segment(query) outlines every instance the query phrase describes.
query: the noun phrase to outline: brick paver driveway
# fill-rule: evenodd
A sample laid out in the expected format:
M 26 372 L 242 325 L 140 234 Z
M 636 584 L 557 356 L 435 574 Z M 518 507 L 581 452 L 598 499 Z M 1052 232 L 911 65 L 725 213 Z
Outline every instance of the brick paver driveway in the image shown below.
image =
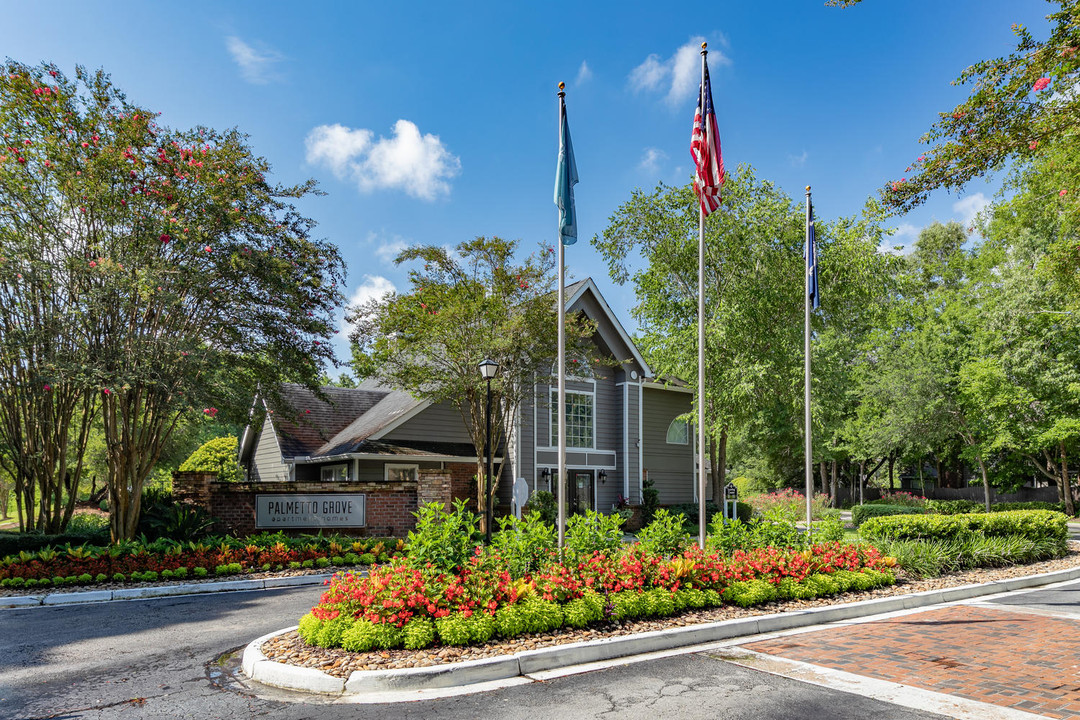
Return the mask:
M 796 634 L 741 646 L 748 650 L 988 703 L 1054 718 L 1080 718 L 1080 601 L 1080 584 L 1057 589 L 1037 591 L 996 603 L 962 604 L 880 620 Z

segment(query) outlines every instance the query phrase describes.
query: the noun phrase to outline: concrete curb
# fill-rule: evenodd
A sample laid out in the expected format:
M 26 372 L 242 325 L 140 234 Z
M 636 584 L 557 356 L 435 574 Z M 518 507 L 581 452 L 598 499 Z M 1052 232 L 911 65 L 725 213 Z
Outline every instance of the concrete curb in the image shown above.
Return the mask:
M 848 603 L 839 605 L 696 625 L 581 642 L 520 652 L 510 655 L 429 667 L 388 670 L 354 671 L 347 681 L 316 670 L 270 661 L 261 651 L 261 646 L 273 637 L 295 630 L 295 626 L 262 636 L 248 644 L 243 653 L 242 670 L 249 678 L 263 684 L 296 691 L 347 696 L 392 692 L 404 693 L 459 687 L 529 675 L 545 671 L 642 654 L 707 644 L 729 639 L 847 620 L 952 602 L 1080 578 L 1080 567 L 1054 572 L 939 590 Z
M 332 573 L 252 580 L 230 580 L 214 582 L 159 586 L 133 587 L 114 590 L 85 591 L 65 593 L 53 593 L 44 595 L 0 596 L 0 609 L 66 605 L 99 602 L 145 599 L 174 596 L 237 591 L 245 591 L 314 585 L 320 585 L 331 578 Z

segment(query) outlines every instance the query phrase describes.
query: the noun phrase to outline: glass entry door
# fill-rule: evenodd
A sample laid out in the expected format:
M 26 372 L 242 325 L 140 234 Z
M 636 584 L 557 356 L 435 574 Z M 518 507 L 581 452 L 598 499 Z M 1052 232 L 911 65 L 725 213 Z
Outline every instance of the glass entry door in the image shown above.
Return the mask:
M 568 489 L 568 510 L 574 514 L 583 514 L 587 511 L 594 510 L 593 504 L 594 492 L 594 470 L 575 470 L 569 469 L 568 476 L 570 481 Z

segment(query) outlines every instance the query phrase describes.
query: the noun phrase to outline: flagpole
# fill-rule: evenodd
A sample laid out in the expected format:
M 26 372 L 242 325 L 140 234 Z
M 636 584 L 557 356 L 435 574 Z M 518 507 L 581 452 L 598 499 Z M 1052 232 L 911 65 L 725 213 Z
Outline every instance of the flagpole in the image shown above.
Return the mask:
M 559 227 L 557 257 L 558 268 L 557 277 L 557 315 L 558 319 L 557 344 L 557 433 L 558 455 L 557 464 L 558 548 L 561 559 L 565 541 L 566 432 L 565 417 L 565 288 L 564 245 L 561 225 Z M 565 84 L 560 81 L 558 94 L 559 102 L 558 115 L 559 119 L 560 143 L 562 136 L 562 129 L 561 125 L 564 111 Z
M 810 238 L 811 208 L 811 188 L 808 184 L 806 191 L 805 245 L 806 261 L 804 267 L 804 402 L 806 517 L 808 537 L 812 539 L 812 506 L 813 486 L 811 402 L 810 312 L 811 255 L 813 251 Z
M 697 394 L 698 460 L 699 547 L 704 549 L 706 536 L 706 517 L 705 494 L 706 484 L 705 461 L 705 328 L 705 298 L 704 285 L 705 247 L 704 232 L 706 215 L 702 198 L 699 196 L 699 235 L 698 258 L 698 390 Z M 705 90 L 707 43 L 703 42 L 701 46 L 701 92 Z

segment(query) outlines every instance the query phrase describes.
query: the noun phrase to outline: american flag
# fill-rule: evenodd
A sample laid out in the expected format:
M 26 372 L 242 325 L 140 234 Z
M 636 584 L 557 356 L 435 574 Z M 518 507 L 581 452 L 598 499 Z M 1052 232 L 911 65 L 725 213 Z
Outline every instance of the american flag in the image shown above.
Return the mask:
M 691 146 L 691 154 L 696 167 L 696 175 L 694 183 L 695 192 L 699 195 L 702 212 L 707 216 L 719 207 L 721 199 L 720 190 L 725 178 L 719 135 L 712 98 L 707 64 L 704 69 L 704 79 L 699 92 L 699 99 L 695 114 Z

